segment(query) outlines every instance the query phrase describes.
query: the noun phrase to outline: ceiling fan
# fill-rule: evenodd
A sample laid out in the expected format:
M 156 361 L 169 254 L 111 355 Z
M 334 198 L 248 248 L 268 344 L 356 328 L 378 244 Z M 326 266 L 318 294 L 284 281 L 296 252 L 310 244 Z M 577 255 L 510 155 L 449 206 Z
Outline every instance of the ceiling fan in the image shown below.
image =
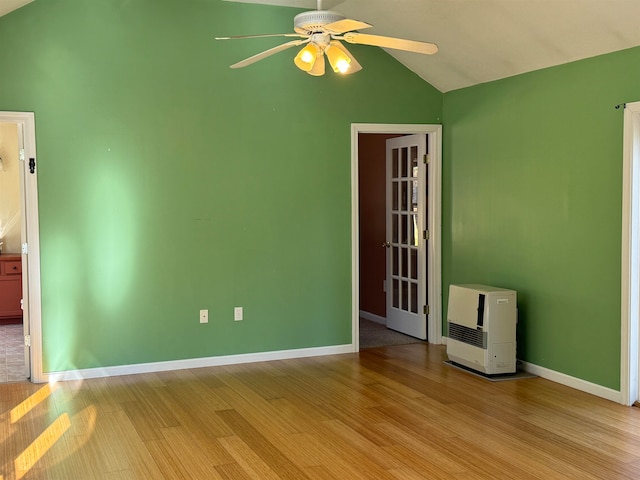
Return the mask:
M 299 69 L 313 76 L 320 76 L 325 74 L 325 55 L 335 72 L 345 74 L 352 74 L 363 68 L 341 42 L 343 40 L 349 43 L 375 46 L 424 54 L 434 54 L 439 50 L 436 44 L 376 35 L 359 33 L 355 31 L 372 27 L 372 25 L 361 21 L 349 19 L 337 12 L 328 10 L 322 10 L 322 0 L 317 0 L 317 10 L 300 13 L 294 17 L 294 33 L 216 37 L 216 40 L 221 40 L 268 37 L 298 37 L 298 39 L 287 42 L 252 56 L 234 64 L 229 68 L 242 68 L 289 48 L 304 45 L 295 57 L 294 62 Z

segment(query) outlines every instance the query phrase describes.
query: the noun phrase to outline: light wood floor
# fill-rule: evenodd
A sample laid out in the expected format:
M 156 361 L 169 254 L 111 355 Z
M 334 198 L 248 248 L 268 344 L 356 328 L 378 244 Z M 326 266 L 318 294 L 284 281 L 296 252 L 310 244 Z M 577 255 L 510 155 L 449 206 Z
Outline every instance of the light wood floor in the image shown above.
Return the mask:
M 357 354 L 352 354 L 61 383 L 51 387 L 26 383 L 0 385 L 0 479 L 202 479 L 458 479 L 640 479 L 640 408 L 625 407 L 537 378 L 493 383 L 443 365 L 444 348 L 415 344 L 371 349 Z

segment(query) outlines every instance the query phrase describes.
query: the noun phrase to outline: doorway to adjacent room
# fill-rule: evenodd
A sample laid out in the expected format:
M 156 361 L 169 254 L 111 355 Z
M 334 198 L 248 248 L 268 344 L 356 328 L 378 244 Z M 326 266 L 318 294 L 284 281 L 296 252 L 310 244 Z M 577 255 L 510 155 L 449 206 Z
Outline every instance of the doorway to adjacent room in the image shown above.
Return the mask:
M 440 253 L 441 125 L 401 125 L 353 124 L 352 129 L 352 221 L 353 295 L 353 337 L 355 352 L 360 349 L 360 332 L 377 337 L 373 341 L 375 346 L 382 342 L 381 338 L 401 335 L 395 331 L 385 332 L 379 328 L 388 326 L 387 307 L 410 314 L 412 328 L 419 323 L 423 323 L 426 335 L 410 331 L 411 336 L 391 339 L 391 343 L 411 343 L 426 337 L 430 343 L 442 343 Z M 387 163 L 387 139 L 400 138 L 391 142 L 390 156 L 396 155 L 396 175 L 389 174 L 395 162 Z M 399 221 L 395 239 L 392 227 L 388 232 L 386 226 L 392 226 L 394 218 Z M 416 140 L 426 142 L 422 150 L 409 144 Z M 363 339 L 362 347 L 367 349 L 372 339 Z M 402 331 L 402 325 L 388 325 Z M 392 199 L 394 190 L 397 198 L 395 204 Z M 424 277 L 418 282 L 419 273 Z
M 0 112 L 0 179 L 2 202 L 0 209 L 0 241 L 2 245 L 0 256 L 0 382 L 25 381 L 29 379 L 36 382 L 43 381 L 41 353 L 40 277 L 38 213 L 34 114 L 27 112 Z

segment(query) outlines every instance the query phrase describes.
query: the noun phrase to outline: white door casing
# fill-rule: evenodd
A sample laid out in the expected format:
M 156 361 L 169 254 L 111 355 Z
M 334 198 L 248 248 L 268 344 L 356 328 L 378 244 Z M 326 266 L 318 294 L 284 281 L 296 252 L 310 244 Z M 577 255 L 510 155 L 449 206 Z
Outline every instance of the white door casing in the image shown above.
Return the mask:
M 622 209 L 621 314 L 621 402 L 626 405 L 631 405 L 640 399 L 639 365 L 640 359 L 640 214 L 640 101 L 625 104 L 624 117 L 623 150 L 623 188 Z
M 427 338 L 426 248 L 427 242 L 425 214 L 426 153 L 427 135 L 414 134 L 389 139 L 386 143 L 386 285 L 387 300 L 386 305 L 386 327 L 423 340 Z
M 351 144 L 352 148 L 351 174 L 352 216 L 352 347 L 354 352 L 359 351 L 359 238 L 358 214 L 359 210 L 358 197 L 359 188 L 358 179 L 358 137 L 360 133 L 401 134 L 401 135 L 414 134 L 428 135 L 428 149 L 430 156 L 427 192 L 428 215 L 427 228 L 429 232 L 429 241 L 427 245 L 427 296 L 430 300 L 430 320 L 428 324 L 428 342 L 435 344 L 442 344 L 442 316 L 441 241 L 441 176 L 442 154 L 442 126 L 431 124 L 424 125 L 416 124 L 352 124 Z

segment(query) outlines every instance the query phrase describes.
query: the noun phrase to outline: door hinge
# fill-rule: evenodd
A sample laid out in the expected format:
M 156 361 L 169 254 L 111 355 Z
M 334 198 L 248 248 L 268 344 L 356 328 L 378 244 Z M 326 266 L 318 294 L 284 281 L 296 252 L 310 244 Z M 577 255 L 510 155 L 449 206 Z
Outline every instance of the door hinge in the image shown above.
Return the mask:
M 430 158 L 429 154 L 424 154 L 423 157 L 423 163 L 425 164 L 429 164 L 430 160 Z
M 425 315 L 429 315 L 430 311 L 429 305 L 424 305 L 423 308 L 423 312 Z
M 28 254 L 28 245 L 27 243 L 23 243 L 22 246 L 22 254 Z
M 31 340 L 30 335 L 25 335 L 24 338 L 24 345 L 28 347 L 32 346 L 31 345 Z
M 423 238 L 424 240 L 428 240 L 429 238 L 429 234 L 428 230 L 424 230 L 423 233 Z
M 29 161 L 29 169 L 31 174 L 34 174 L 35 172 L 36 162 L 35 158 L 30 158 Z
M 19 152 L 19 160 L 24 162 L 25 160 L 25 153 L 24 149 L 20 149 Z

